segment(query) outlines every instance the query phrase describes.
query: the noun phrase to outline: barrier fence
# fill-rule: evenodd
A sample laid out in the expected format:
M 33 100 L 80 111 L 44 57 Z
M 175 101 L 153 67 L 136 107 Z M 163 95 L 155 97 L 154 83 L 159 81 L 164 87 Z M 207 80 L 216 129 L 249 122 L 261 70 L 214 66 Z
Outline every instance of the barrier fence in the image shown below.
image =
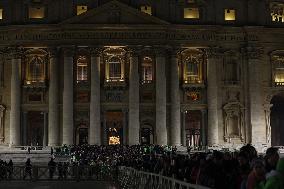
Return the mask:
M 90 180 L 111 181 L 115 181 L 117 177 L 117 167 L 105 166 L 81 166 L 76 165 L 72 166 L 63 166 L 58 168 L 58 166 L 49 167 L 47 166 L 34 166 L 30 169 L 28 169 L 24 166 L 15 166 L 11 167 L 5 166 L 0 166 L 0 180 L 30 180 L 34 181 L 47 180 L 75 180 L 79 181 L 84 180 Z
M 210 189 L 210 188 L 198 185 L 196 185 L 177 180 L 173 178 L 167 177 L 157 174 L 140 171 L 134 169 L 129 167 L 119 167 L 118 170 L 118 182 L 120 186 L 121 189 Z
M 206 187 L 205 187 L 184 182 L 173 178 L 167 177 L 157 174 L 140 171 L 136 170 L 133 168 L 121 166 L 122 167 L 110 166 L 82 166 L 74 165 L 72 166 L 53 166 L 34 166 L 30 169 L 24 166 L 15 166 L 11 167 L 5 166 L 0 166 L 0 180 L 30 180 L 34 181 L 55 180 L 71 180 L 82 181 L 86 180 L 103 181 L 109 181 L 113 183 L 117 183 L 121 189 L 211 189 Z

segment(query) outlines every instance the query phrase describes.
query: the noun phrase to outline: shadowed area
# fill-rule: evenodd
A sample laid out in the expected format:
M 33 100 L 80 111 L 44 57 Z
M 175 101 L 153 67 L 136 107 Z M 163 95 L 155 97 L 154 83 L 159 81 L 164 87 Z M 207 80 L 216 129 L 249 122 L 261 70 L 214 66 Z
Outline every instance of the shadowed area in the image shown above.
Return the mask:
M 108 182 L 98 181 L 87 181 L 81 182 L 65 181 L 67 182 L 61 181 L 42 181 L 38 182 L 24 181 L 14 181 L 10 182 L 6 181 L 8 182 L 0 182 L 0 188 L 7 189 L 66 189 L 64 188 L 73 189 L 83 189 L 81 188 L 88 189 L 94 189 L 92 188 L 101 189 L 118 189 L 118 187 L 113 184 Z

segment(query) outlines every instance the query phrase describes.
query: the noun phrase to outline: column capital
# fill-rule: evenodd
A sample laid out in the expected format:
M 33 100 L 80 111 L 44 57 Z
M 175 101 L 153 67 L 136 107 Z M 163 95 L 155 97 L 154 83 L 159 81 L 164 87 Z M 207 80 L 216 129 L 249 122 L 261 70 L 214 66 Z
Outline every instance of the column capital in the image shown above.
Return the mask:
M 261 59 L 264 54 L 264 50 L 263 47 L 255 46 L 248 46 L 243 48 L 242 47 L 241 52 L 249 59 Z
M 140 55 L 142 51 L 142 47 L 138 46 L 131 46 L 127 49 L 127 54 L 128 52 L 129 56 L 133 57 L 136 56 L 136 57 Z
M 154 46 L 153 50 L 154 50 L 156 56 L 161 56 L 165 57 L 166 56 L 166 52 L 168 49 L 164 47 L 158 46 Z
M 55 47 L 49 47 L 48 49 L 47 47 L 47 51 L 48 53 L 50 58 L 56 58 L 58 55 L 58 49 Z
M 168 49 L 168 50 L 171 56 L 173 57 L 174 55 L 174 57 L 179 55 L 183 50 L 182 48 L 177 46 L 174 46 Z
M 24 53 L 24 49 L 20 47 L 11 47 L 13 48 L 8 48 L 8 52 L 9 52 L 11 58 L 14 59 L 21 59 L 21 57 L 22 57 Z
M 75 53 L 75 47 L 71 46 L 66 46 L 68 47 L 62 47 L 62 51 L 63 51 L 65 57 L 73 57 Z
M 217 59 L 221 58 L 223 55 L 223 49 L 221 47 L 215 46 L 210 46 L 212 47 L 205 48 L 205 52 L 208 59 L 214 58 Z
M 89 49 L 91 57 L 92 56 L 99 57 L 103 52 L 104 48 L 102 47 L 90 47 Z

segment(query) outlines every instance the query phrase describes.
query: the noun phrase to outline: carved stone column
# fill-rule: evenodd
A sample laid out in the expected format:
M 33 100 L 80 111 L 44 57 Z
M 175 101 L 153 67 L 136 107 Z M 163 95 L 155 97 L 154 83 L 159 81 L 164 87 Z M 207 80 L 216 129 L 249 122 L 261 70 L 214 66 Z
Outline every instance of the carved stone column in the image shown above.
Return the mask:
M 22 112 L 22 145 L 29 145 L 31 144 L 27 144 L 27 121 L 28 117 L 26 116 L 28 116 L 28 112 L 27 111 L 23 111 L 25 112 Z
M 91 87 L 90 108 L 90 116 L 89 137 L 89 144 L 94 145 L 101 145 L 101 117 L 100 92 L 100 54 L 101 52 L 99 48 L 93 48 L 95 49 L 91 49 Z
M 129 135 L 128 134 L 128 111 L 124 109 L 123 112 L 123 141 L 122 141 L 124 145 L 127 145 L 129 140 L 128 139 Z
M 263 93 L 262 86 L 262 73 L 263 75 L 262 67 L 263 49 L 258 47 L 247 47 L 246 50 L 245 48 L 248 61 L 248 75 L 249 91 L 248 96 L 249 94 L 249 101 L 250 111 L 249 109 L 250 115 L 251 127 L 252 139 L 251 137 L 252 144 L 258 144 L 258 145 L 267 143 L 266 142 L 266 126 L 263 103 L 264 103 Z
M 208 72 L 207 79 L 207 92 L 208 112 L 208 145 L 218 144 L 219 142 L 219 138 L 218 133 L 219 135 L 218 120 L 218 78 L 217 65 L 220 61 L 221 56 L 220 55 L 220 49 L 216 47 L 206 49 L 207 59 L 207 68 Z
M 206 146 L 207 145 L 206 142 L 206 128 L 207 122 L 206 124 L 207 118 L 207 112 L 204 108 L 203 110 L 201 110 L 202 117 L 201 130 L 201 136 L 202 146 Z
M 20 75 L 21 57 L 21 53 L 18 49 L 14 49 L 12 53 L 12 57 L 11 62 L 12 66 L 11 83 L 11 100 L 10 121 L 10 146 L 14 146 L 21 145 L 20 126 L 20 121 L 21 94 L 21 84 Z
M 68 145 L 72 145 L 73 143 L 74 122 L 73 121 L 73 105 L 74 107 L 73 100 L 73 53 L 74 55 L 73 49 L 69 48 L 65 48 L 64 51 L 64 80 L 63 101 L 63 142 L 61 143 Z
M 5 112 L 6 108 L 1 104 L 0 105 L 0 144 L 4 143 L 5 136 L 4 133 L 5 131 L 4 126 Z
M 186 146 L 186 137 L 185 122 L 185 113 L 183 110 L 182 115 L 182 120 L 181 135 L 181 141 L 183 146 Z
M 138 54 L 133 49 L 130 53 L 130 63 L 129 84 L 129 120 L 128 129 L 129 145 L 134 145 L 139 144 L 139 132 L 140 128 L 139 115 L 139 84 L 138 63 Z
M 49 71 L 50 75 L 49 86 L 49 95 L 48 108 L 49 106 L 48 115 L 48 146 L 55 146 L 59 145 L 59 130 L 60 132 L 59 125 L 59 105 L 58 107 L 59 99 L 59 80 L 58 63 L 57 50 L 55 49 L 49 49 Z
M 171 145 L 174 146 L 180 146 L 181 144 L 181 121 L 180 123 L 181 118 L 180 105 L 180 90 L 179 86 L 178 61 L 177 52 L 178 51 L 174 50 L 171 55 L 171 88 L 170 92 L 171 102 L 171 129 L 170 127 L 171 135 Z
M 166 63 L 165 52 L 163 49 L 156 49 L 156 128 L 157 144 L 160 145 L 166 145 L 168 144 L 167 137 L 166 114 L 166 78 L 165 67 Z
M 43 146 L 46 146 L 47 145 L 47 141 L 48 129 L 48 124 L 47 126 L 48 122 L 48 113 L 47 112 L 43 112 L 44 118 L 44 125 L 43 140 Z

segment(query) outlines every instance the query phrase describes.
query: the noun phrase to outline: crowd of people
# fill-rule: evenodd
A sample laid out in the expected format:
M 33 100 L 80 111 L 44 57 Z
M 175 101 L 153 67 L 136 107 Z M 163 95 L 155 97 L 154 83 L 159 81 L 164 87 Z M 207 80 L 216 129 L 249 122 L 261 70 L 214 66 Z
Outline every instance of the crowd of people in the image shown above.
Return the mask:
M 218 189 L 284 189 L 284 159 L 279 157 L 278 149 L 273 147 L 267 149 L 266 154 L 258 155 L 254 147 L 248 144 L 244 146 L 237 152 L 225 152 L 217 151 L 209 152 L 189 153 L 186 155 L 177 153 L 176 148 L 168 146 L 146 145 L 135 145 L 131 146 L 123 145 L 116 145 L 102 146 L 92 145 L 70 146 L 65 146 L 55 149 L 55 154 L 48 164 L 49 170 L 49 177 L 52 179 L 56 169 L 59 175 L 58 179 L 62 179 L 66 178 L 67 167 L 73 166 L 78 167 L 91 167 L 92 174 L 96 174 L 99 172 L 105 172 L 111 167 L 125 166 L 134 168 L 138 170 L 159 174 L 192 183 Z M 56 162 L 58 156 L 64 156 L 69 157 L 69 161 L 64 163 L 60 162 Z M 29 167 L 31 167 L 31 163 L 29 159 L 26 164 L 26 173 L 24 177 L 28 175 L 32 177 Z M 1 160 L 0 164 L 6 166 L 11 166 L 10 161 L 7 165 Z M 53 148 L 51 153 L 53 156 Z

